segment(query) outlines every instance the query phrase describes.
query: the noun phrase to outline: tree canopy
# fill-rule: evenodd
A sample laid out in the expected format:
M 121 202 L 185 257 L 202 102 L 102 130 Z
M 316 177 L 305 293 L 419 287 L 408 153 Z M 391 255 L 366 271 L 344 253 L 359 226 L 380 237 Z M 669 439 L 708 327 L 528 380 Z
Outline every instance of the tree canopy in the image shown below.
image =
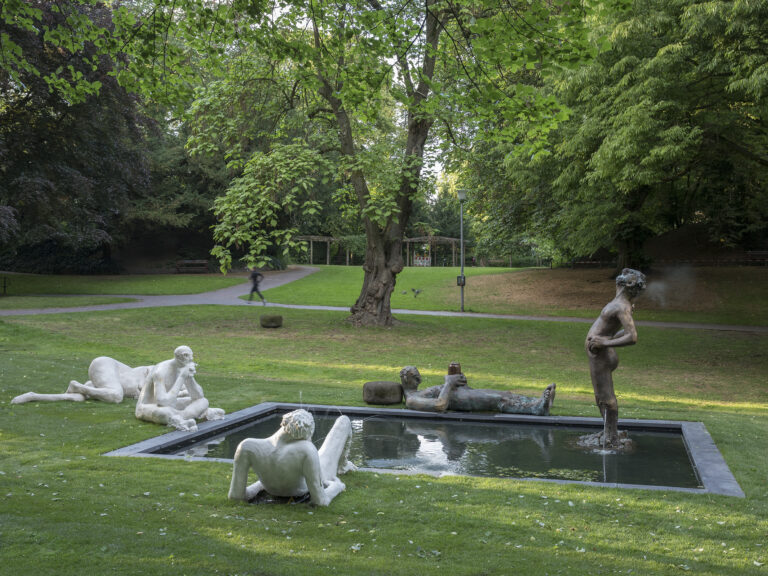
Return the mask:
M 531 88 L 524 78 L 535 68 L 542 74 L 553 61 L 573 61 L 589 54 L 583 28 L 583 12 L 568 2 L 447 2 L 432 0 L 413 2 L 362 0 L 342 3 L 282 3 L 265 10 L 260 21 L 233 42 L 227 77 L 201 90 L 195 110 L 212 110 L 219 121 L 205 124 L 192 141 L 195 151 L 224 149 L 234 168 L 243 168 L 215 209 L 220 221 L 215 231 L 216 253 L 225 268 L 231 264 L 231 248 L 246 249 L 246 263 L 262 264 L 272 247 L 290 251 L 298 229 L 291 223 L 313 217 L 321 209 L 317 194 L 330 185 L 334 190 L 330 198 L 341 206 L 347 222 L 360 222 L 367 238 L 364 285 L 352 312 L 356 323 L 390 324 L 389 298 L 403 264 L 402 241 L 417 198 L 425 193 L 424 167 L 430 163 L 428 148 L 436 122 L 453 135 L 508 117 L 507 129 L 520 117 L 551 127 L 559 121 L 555 99 Z M 532 144 L 539 135 L 531 131 L 526 142 Z M 478 120 L 467 121 L 468 112 Z M 499 130 L 499 138 L 510 137 Z
M 189 226 L 213 230 L 213 252 L 225 271 L 235 264 L 262 265 L 276 256 L 300 253 L 300 234 L 366 235 L 364 282 L 351 319 L 364 324 L 391 324 L 389 299 L 403 265 L 403 237 L 417 228 L 449 233 L 456 186 L 468 189 L 477 249 L 485 255 L 510 256 L 527 250 L 544 256 L 588 254 L 602 247 L 618 251 L 620 264 L 641 265 L 643 239 L 689 223 L 704 223 L 721 245 L 756 243 L 766 232 L 766 89 L 768 85 L 768 3 L 763 1 L 625 0 L 574 2 L 560 0 L 354 0 L 332 4 L 321 0 L 135 0 L 105 3 L 97 0 L 7 1 L 0 4 L 0 236 L 5 262 L 17 250 L 57 245 L 71 251 L 106 251 L 120 237 Z M 438 187 L 437 170 L 450 173 Z
M 593 24 L 596 30 L 605 32 L 611 45 L 591 62 L 550 79 L 546 87 L 572 110 L 570 119 L 551 135 L 545 152 L 527 157 L 502 149 L 491 150 L 497 166 L 478 162 L 472 174 L 484 189 L 481 212 L 502 212 L 488 223 L 486 236 L 497 236 L 500 221 L 512 219 L 501 227 L 520 236 L 547 239 L 575 254 L 587 255 L 604 246 L 618 251 L 620 265 L 643 265 L 642 244 L 646 238 L 689 223 L 706 222 L 713 238 L 722 244 L 741 244 L 752 234 L 765 229 L 767 212 L 766 100 L 764 96 L 766 61 L 765 3 L 713 2 L 705 4 L 660 0 L 645 0 L 623 11 L 604 12 Z M 485 185 L 503 161 L 505 169 L 503 186 Z

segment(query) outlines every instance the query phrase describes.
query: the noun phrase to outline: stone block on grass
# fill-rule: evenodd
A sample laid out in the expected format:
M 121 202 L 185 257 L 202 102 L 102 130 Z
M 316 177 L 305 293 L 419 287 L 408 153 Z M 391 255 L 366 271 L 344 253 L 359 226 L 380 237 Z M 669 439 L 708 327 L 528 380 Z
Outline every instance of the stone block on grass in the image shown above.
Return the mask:
M 278 328 L 282 327 L 283 323 L 283 317 L 280 315 L 261 315 L 260 318 L 260 325 L 265 328 Z
M 390 381 L 374 381 L 370 382 L 366 382 L 363 387 L 363 400 L 369 404 L 384 405 L 397 404 L 402 403 L 403 395 L 402 385 L 398 382 Z

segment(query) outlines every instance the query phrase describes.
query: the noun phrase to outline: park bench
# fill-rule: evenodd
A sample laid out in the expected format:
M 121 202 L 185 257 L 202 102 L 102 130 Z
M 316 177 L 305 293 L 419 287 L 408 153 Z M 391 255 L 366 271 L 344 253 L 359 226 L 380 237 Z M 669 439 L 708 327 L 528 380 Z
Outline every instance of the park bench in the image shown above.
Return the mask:
M 208 273 L 209 271 L 208 260 L 181 260 L 176 262 L 176 273 Z
M 615 267 L 616 263 L 615 261 L 607 260 L 583 259 L 572 259 L 570 265 L 571 263 L 571 268 L 594 268 Z
M 768 265 L 768 250 L 753 250 L 746 252 L 746 256 L 749 263 L 760 263 L 764 265 Z

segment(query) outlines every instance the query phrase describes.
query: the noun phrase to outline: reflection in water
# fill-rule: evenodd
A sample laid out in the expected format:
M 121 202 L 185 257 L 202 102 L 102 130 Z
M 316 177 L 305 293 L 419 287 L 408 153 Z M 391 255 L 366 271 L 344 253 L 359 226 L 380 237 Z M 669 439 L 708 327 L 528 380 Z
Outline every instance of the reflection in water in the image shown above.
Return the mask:
M 636 449 L 630 454 L 602 454 L 577 446 L 577 439 L 591 429 L 499 423 L 372 417 L 352 419 L 353 432 L 350 450 L 350 460 L 359 467 L 409 471 L 441 475 L 449 474 L 500 477 L 532 477 L 695 488 L 700 486 L 680 433 L 631 432 Z M 184 449 L 177 454 L 231 459 L 239 442 L 248 437 L 269 437 L 278 428 L 281 415 L 275 415 Z M 315 414 L 316 430 L 312 441 L 320 447 L 337 415 Z

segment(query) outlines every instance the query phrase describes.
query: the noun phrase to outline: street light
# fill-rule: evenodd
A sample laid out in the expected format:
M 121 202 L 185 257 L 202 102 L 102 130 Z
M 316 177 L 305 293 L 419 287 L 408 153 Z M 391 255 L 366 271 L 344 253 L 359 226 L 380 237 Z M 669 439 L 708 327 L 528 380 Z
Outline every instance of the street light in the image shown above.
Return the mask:
M 464 313 L 464 288 L 466 280 L 464 274 L 464 250 L 463 227 L 463 204 L 467 197 L 466 189 L 457 189 L 457 196 L 460 203 L 460 251 L 461 271 L 460 275 L 457 279 L 457 283 L 460 288 L 460 311 Z

